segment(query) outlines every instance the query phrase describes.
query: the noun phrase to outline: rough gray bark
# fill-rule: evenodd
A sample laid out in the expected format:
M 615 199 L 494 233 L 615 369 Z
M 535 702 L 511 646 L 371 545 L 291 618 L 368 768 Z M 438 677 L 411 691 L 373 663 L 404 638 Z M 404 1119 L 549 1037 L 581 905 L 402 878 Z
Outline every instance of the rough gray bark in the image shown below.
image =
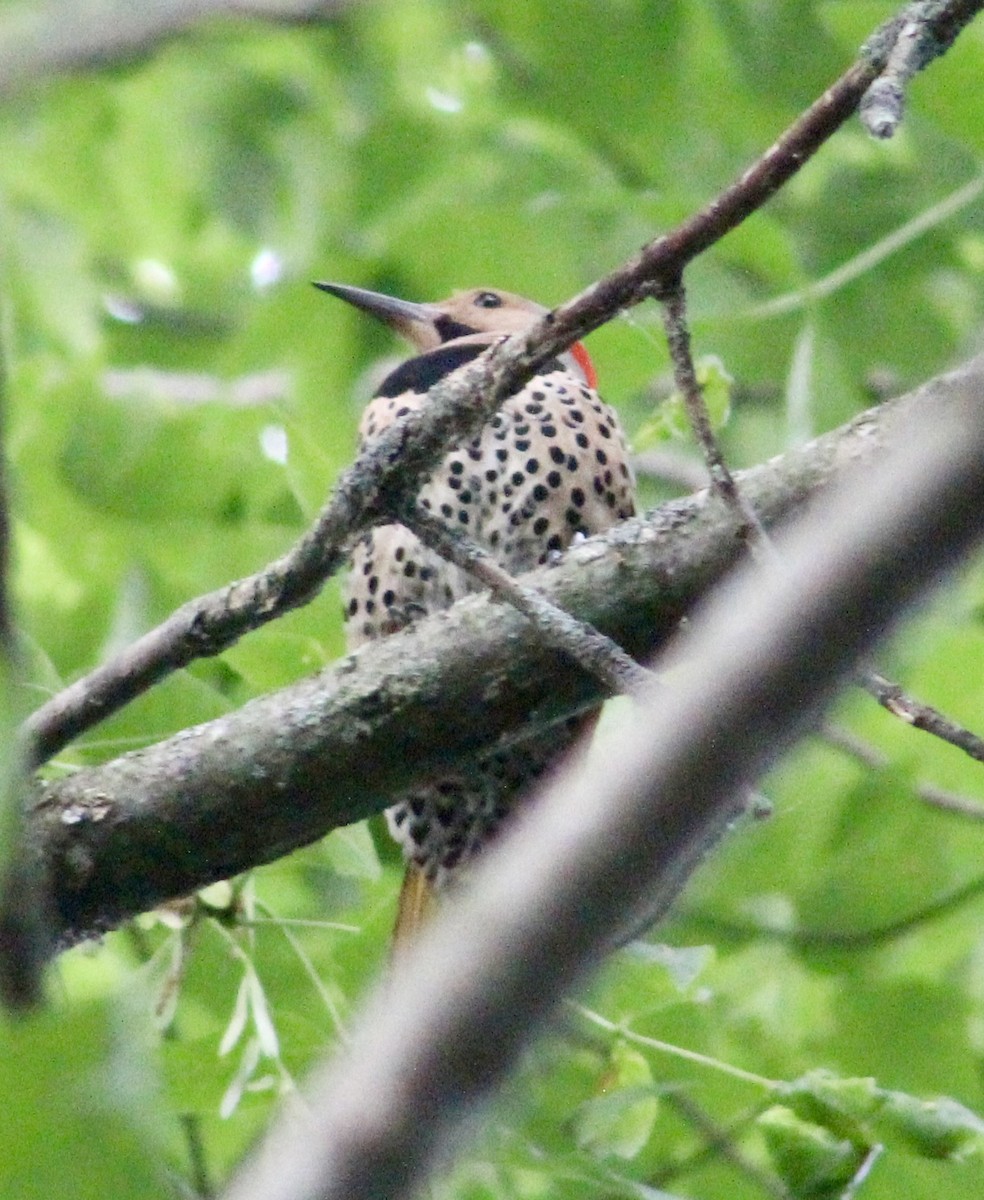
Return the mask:
M 396 793 L 525 729 L 542 727 L 599 700 L 598 685 L 555 652 L 545 649 L 520 613 L 482 597 L 474 597 L 413 629 L 365 648 L 329 670 L 151 747 L 45 785 L 28 819 L 30 845 L 50 881 L 57 936 L 65 942 L 117 924 L 137 912 L 293 850 L 344 824 L 382 809 Z M 555 602 L 589 621 L 641 659 L 656 651 L 703 592 L 738 558 L 734 521 L 718 502 L 702 494 L 670 504 L 573 549 L 558 566 L 528 576 Z M 984 375 L 983 359 L 902 399 L 863 414 L 839 431 L 739 477 L 741 485 L 766 525 L 773 525 L 816 493 L 845 463 L 875 456 L 904 432 L 917 412 L 940 412 L 953 392 Z

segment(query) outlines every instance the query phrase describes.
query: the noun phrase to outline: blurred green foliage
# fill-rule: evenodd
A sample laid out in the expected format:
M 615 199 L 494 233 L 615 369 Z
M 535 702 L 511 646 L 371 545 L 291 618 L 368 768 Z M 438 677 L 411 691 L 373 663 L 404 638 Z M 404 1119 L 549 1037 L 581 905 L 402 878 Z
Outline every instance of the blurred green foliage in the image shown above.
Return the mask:
M 99 69 L 26 81 L 3 100 L 0 205 L 3 337 L 11 390 L 6 432 L 16 491 L 16 592 L 38 701 L 168 614 L 181 601 L 259 568 L 291 544 L 350 458 L 374 363 L 397 350 L 383 332 L 308 287 L 312 278 L 341 280 L 424 300 L 487 283 L 556 303 L 579 290 L 727 185 L 845 67 L 890 4 L 743 0 L 401 0 L 348 5 L 336 19 L 292 25 L 215 19 Z M 675 949 L 635 948 L 618 955 L 570 1023 L 535 1051 L 478 1144 L 434 1194 L 458 1198 L 655 1195 L 761 1197 L 761 1171 L 801 1195 L 834 1195 L 881 1130 L 777 1109 L 773 1083 L 820 1067 L 922 1098 L 944 1095 L 981 1113 L 984 1012 L 981 827 L 928 808 L 915 795 L 918 779 L 981 795 L 975 766 L 853 696 L 838 716 L 890 758 L 874 773 L 820 742 L 808 742 L 765 785 L 776 815 L 743 828 L 702 871 L 664 937 Z M 379 830 L 359 827 L 265 869 L 210 905 L 152 918 L 59 960 L 47 1015 L 0 1027 L 0 1194 L 19 1198 L 180 1196 L 223 1178 L 312 1060 L 339 1037 L 385 952 L 398 865 Z M 914 84 L 903 130 L 881 145 L 850 123 L 764 211 L 695 264 L 687 277 L 696 352 L 717 357 L 734 383 L 723 439 L 732 465 L 749 465 L 844 420 L 885 390 L 921 381 L 979 346 L 983 303 L 984 29 L 979 22 Z M 343 649 L 336 584 L 312 605 L 163 685 L 63 754 L 59 770 L 153 740 L 329 663 Z M 976 569 L 897 639 L 887 665 L 920 695 L 973 727 L 984 713 L 983 577 Z M 639 308 L 590 339 L 604 389 L 634 434 L 670 389 L 658 313 Z M 979 1197 L 981 1166 L 891 1144 L 859 1189 L 869 1200 Z M 0 11 L 0 58 L 24 13 L 57 22 L 58 9 L 12 3 Z M 714 1149 L 720 1132 L 730 1133 L 748 1169 Z M 647 501 L 670 493 L 648 481 Z

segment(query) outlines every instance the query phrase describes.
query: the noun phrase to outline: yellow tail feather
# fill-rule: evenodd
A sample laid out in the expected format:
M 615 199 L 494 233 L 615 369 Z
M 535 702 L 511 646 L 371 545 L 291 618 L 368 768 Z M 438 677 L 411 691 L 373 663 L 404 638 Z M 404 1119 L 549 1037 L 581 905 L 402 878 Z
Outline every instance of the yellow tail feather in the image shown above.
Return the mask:
M 408 863 L 399 897 L 397 915 L 393 937 L 393 952 L 398 953 L 413 943 L 436 908 L 436 896 L 434 888 L 421 868 L 413 863 Z

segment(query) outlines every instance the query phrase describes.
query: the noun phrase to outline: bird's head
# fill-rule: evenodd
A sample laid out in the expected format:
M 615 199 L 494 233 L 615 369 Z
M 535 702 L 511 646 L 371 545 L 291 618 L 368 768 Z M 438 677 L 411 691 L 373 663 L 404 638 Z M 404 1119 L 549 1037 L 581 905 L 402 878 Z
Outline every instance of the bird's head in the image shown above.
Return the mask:
M 528 328 L 549 311 L 547 307 L 509 292 L 490 288 L 476 288 L 454 293 L 448 300 L 432 303 L 415 303 L 353 286 L 318 281 L 315 286 L 361 309 L 387 324 L 423 353 L 453 342 L 475 341 L 490 342 L 496 337 L 520 332 Z M 560 360 L 593 389 L 597 382 L 594 366 L 582 343 L 577 342 Z

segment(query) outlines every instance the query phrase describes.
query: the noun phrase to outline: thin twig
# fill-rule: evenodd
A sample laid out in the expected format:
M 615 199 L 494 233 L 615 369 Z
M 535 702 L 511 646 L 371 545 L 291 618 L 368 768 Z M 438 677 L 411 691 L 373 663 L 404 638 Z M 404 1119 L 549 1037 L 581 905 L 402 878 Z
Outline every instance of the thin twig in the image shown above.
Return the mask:
M 695 437 L 704 455 L 713 488 L 735 515 L 742 533 L 753 554 L 762 559 L 775 559 L 770 538 L 755 510 L 748 502 L 728 468 L 712 425 L 696 374 L 686 316 L 686 298 L 682 281 L 656 296 L 661 306 L 677 386 L 681 391 Z M 932 707 L 915 699 L 899 685 L 869 667 L 861 666 L 855 680 L 892 715 L 961 749 L 978 761 L 984 763 L 984 740 Z M 940 807 L 973 815 L 958 798 L 937 791 L 933 800 L 924 792 L 921 797 Z
M 686 296 L 682 279 L 655 295 L 660 304 L 677 387 L 681 393 L 691 426 L 706 463 L 712 487 L 738 519 L 740 533 L 756 556 L 766 557 L 771 554 L 769 540 L 760 519 L 737 486 L 718 443 L 697 376 L 692 354 L 690 335 L 686 318 Z
M 819 733 L 825 741 L 875 771 L 885 770 L 890 764 L 889 756 L 851 732 L 827 722 Z M 919 798 L 932 807 L 979 822 L 984 821 L 984 805 L 970 797 L 948 791 L 931 784 L 917 781 L 913 785 L 913 790 Z
M 934 708 L 913 698 L 898 685 L 874 671 L 866 669 L 861 676 L 862 684 L 884 708 L 902 721 L 928 733 L 962 750 L 976 761 L 984 763 L 984 740 L 944 715 Z
M 740 1148 L 733 1132 L 716 1121 L 699 1105 L 694 1102 L 682 1089 L 677 1088 L 664 1091 L 665 1099 L 683 1115 L 699 1132 L 705 1140 L 708 1151 L 718 1153 L 775 1200 L 792 1200 L 792 1194 L 782 1181 L 752 1160 Z
M 539 592 L 521 583 L 497 563 L 480 545 L 450 527 L 437 516 L 415 504 L 400 514 L 400 521 L 428 547 L 487 587 L 493 594 L 509 603 L 531 620 L 546 644 L 563 651 L 587 672 L 595 676 L 610 694 L 638 692 L 655 677 L 631 657 L 613 640 L 592 626 L 559 608 Z

